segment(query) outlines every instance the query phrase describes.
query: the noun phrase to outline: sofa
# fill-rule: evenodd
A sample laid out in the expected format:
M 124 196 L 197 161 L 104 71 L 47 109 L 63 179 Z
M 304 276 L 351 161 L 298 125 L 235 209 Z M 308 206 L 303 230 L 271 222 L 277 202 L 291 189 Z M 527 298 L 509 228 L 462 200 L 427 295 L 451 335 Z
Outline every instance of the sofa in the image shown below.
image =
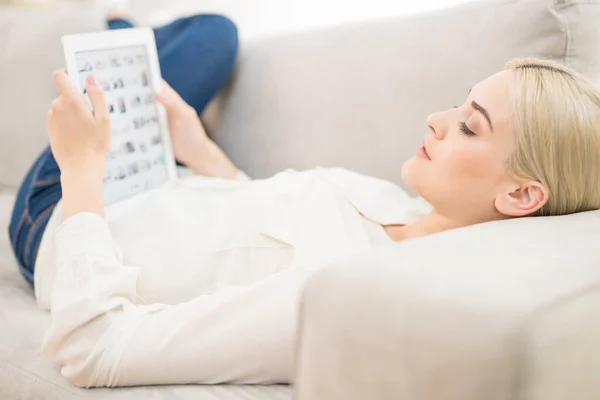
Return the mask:
M 338 260 L 309 279 L 301 303 L 295 379 L 291 386 L 195 385 L 82 390 L 72 386 L 40 354 L 40 342 L 50 316 L 36 308 L 33 292 L 19 275 L 5 229 L 0 233 L 0 399 L 282 399 L 541 400 L 600 399 L 600 210 L 560 217 L 530 218 L 477 225 L 379 248 L 354 258 Z M 202 117 L 211 135 L 244 171 L 259 179 L 284 169 L 341 166 L 400 184 L 400 167 L 423 139 L 426 114 L 463 102 L 471 85 L 501 69 L 509 58 L 527 56 L 548 58 L 576 68 L 600 85 L 600 0 L 483 0 L 431 13 L 345 26 L 243 43 L 235 75 Z M 0 7 L 0 221 L 7 227 L 17 185 L 35 156 L 46 145 L 43 116 L 56 92 L 50 81 L 51 70 L 62 65 L 61 34 L 103 29 L 100 15 L 84 15 L 72 5 L 68 9 L 38 12 Z

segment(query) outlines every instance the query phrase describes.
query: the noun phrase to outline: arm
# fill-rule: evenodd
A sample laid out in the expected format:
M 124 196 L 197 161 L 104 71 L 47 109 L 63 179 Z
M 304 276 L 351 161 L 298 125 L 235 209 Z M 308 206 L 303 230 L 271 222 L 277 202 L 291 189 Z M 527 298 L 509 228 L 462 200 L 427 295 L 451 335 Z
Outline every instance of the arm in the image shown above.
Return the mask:
M 53 79 L 60 92 L 60 96 L 54 100 L 47 116 L 47 126 L 51 149 L 60 169 L 63 204 L 63 215 L 64 219 L 81 212 L 89 212 L 104 216 L 104 206 L 102 196 L 102 178 L 104 173 L 106 156 L 110 148 L 110 118 L 103 91 L 96 83 L 94 77 L 90 75 L 86 80 L 86 88 L 93 108 L 93 112 L 89 110 L 84 98 L 70 82 L 64 69 L 55 71 Z
M 247 286 L 233 287 L 172 306 L 158 304 L 136 305 L 136 279 L 139 268 L 123 265 L 106 222 L 95 214 L 81 213 L 66 220 L 56 232 L 56 242 L 58 267 L 51 308 L 52 322 L 43 342 L 43 354 L 61 367 L 62 374 L 74 384 L 81 387 L 122 386 L 153 384 L 218 383 L 224 382 L 247 383 L 286 383 L 292 379 L 297 325 L 298 303 L 307 273 L 301 270 L 289 270 Z
M 60 168 L 63 187 L 63 222 L 55 234 L 57 271 L 51 302 L 51 325 L 44 338 L 43 353 L 47 358 L 59 364 L 63 375 L 76 385 L 84 387 L 179 383 L 216 383 L 220 382 L 261 383 L 289 382 L 292 376 L 298 300 L 307 274 L 304 270 L 289 270 L 247 286 L 230 288 L 173 306 L 159 304 L 137 305 L 136 281 L 139 268 L 124 265 L 106 222 L 102 217 L 104 210 L 101 193 L 102 175 L 106 153 L 110 147 L 110 130 L 107 109 L 101 89 L 90 80 L 86 86 L 94 111 L 90 112 L 83 98 L 71 84 L 64 71 L 56 71 L 54 79 L 61 92 L 48 114 L 48 130 L 52 149 Z
M 196 149 L 196 153 L 186 165 L 197 175 L 222 178 L 225 179 L 240 179 L 247 176 L 243 172 L 239 170 L 219 146 L 207 136 L 203 145 Z

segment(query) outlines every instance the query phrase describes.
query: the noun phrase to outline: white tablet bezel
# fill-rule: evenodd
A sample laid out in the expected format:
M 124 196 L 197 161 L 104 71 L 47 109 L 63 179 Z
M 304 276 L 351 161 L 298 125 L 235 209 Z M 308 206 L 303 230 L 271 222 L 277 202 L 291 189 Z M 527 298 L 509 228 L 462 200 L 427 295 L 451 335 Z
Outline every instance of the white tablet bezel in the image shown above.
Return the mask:
M 145 46 L 147 52 L 151 86 L 155 93 L 162 91 L 162 81 L 154 33 L 151 28 L 130 28 L 97 32 L 67 35 L 62 37 L 62 42 L 65 55 L 67 71 L 71 81 L 82 91 L 80 86 L 79 73 L 77 66 L 76 53 L 81 52 L 112 49 L 133 46 Z M 177 170 L 169 132 L 166 112 L 163 106 L 157 102 L 157 117 L 165 152 L 165 166 L 167 170 L 167 179 L 166 183 L 177 179 Z M 118 203 L 126 199 L 115 201 Z

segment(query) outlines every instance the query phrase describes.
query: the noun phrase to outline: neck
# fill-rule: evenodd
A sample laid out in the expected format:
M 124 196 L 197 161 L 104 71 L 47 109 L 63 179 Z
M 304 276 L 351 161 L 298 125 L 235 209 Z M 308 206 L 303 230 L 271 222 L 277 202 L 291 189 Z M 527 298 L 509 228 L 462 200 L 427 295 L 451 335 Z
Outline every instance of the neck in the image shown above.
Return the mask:
M 439 213 L 434 210 L 429 214 L 418 221 L 407 225 L 390 225 L 385 227 L 386 232 L 391 239 L 395 241 L 402 241 L 408 239 L 421 237 L 448 230 L 468 226 L 478 222 L 468 221 L 450 218 Z

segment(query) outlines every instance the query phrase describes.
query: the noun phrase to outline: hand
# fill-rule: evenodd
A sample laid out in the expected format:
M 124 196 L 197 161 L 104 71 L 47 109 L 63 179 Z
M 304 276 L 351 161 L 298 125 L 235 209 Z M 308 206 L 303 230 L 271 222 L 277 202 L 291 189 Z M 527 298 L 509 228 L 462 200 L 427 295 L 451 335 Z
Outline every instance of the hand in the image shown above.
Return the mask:
M 169 128 L 175 159 L 180 162 L 191 168 L 195 164 L 205 151 L 204 150 L 210 140 L 207 135 L 195 110 L 184 101 L 175 90 L 170 87 L 167 82 L 163 80 L 163 88 L 162 92 L 157 94 L 156 98 L 164 107 L 167 113 Z
M 60 96 L 54 100 L 47 116 L 47 125 L 51 148 L 62 174 L 76 172 L 92 172 L 102 178 L 106 157 L 110 149 L 110 117 L 104 93 L 91 74 L 86 80 L 86 87 L 93 109 L 93 113 L 89 108 L 84 97 L 70 81 L 64 68 L 54 72 L 53 79 L 60 92 Z
M 174 155 L 177 160 L 190 168 L 195 174 L 226 179 L 234 179 L 237 175 L 237 168 L 222 150 L 207 135 L 195 110 L 184 101 L 167 83 L 163 80 L 163 91 L 155 97 L 165 107 L 167 114 Z

